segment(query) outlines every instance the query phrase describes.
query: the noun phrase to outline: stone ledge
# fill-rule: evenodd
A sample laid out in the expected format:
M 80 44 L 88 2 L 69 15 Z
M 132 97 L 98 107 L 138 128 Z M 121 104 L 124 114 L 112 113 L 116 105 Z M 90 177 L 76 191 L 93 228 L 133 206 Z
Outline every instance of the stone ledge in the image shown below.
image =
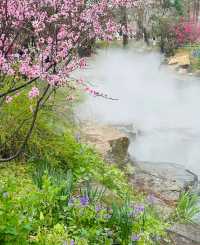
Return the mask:
M 128 149 L 130 142 L 128 136 L 123 133 L 117 129 L 111 126 L 107 125 L 102 125 L 95 122 L 86 122 L 81 125 L 81 128 L 82 142 L 86 143 L 90 145 L 96 149 L 104 158 L 106 161 L 110 162 L 114 162 L 120 165 L 122 165 L 127 161 L 128 157 Z
M 132 183 L 138 190 L 146 192 L 154 195 L 168 205 L 174 206 L 178 200 L 181 192 L 186 191 L 192 190 L 196 188 L 198 184 L 198 177 L 190 171 L 186 170 L 183 166 L 176 164 L 171 163 L 141 162 L 133 163 L 135 169 L 135 173 L 131 176 L 130 180 Z
M 171 227 L 168 231 L 172 241 L 177 245 L 195 245 L 200 244 L 200 226 L 195 224 L 196 225 L 190 224 L 175 224 L 175 225 Z

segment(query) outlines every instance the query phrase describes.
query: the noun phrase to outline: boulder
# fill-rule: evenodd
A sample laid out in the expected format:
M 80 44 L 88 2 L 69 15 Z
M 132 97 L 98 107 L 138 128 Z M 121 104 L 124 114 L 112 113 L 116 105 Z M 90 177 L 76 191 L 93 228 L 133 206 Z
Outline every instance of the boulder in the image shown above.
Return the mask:
M 107 125 L 102 125 L 92 122 L 85 122 L 81 127 L 82 134 L 81 132 L 83 142 L 88 144 L 95 148 L 104 158 L 106 161 L 110 162 L 114 162 L 119 164 L 122 165 L 127 161 L 128 157 L 129 138 L 123 133 L 119 130 L 111 126 Z
M 200 226 L 195 224 L 196 225 L 190 224 L 175 224 L 175 225 L 168 229 L 169 236 L 171 240 L 172 243 L 170 244 L 181 245 L 195 245 L 200 244 Z
M 182 67 L 186 67 L 190 65 L 190 58 L 189 53 L 177 53 L 176 55 L 170 58 L 169 57 L 168 64 L 171 65 L 175 65 L 177 64 Z
M 135 172 L 131 177 L 130 175 L 130 180 L 134 186 L 137 190 L 146 192 L 146 193 L 154 195 L 160 202 L 172 207 L 176 204 L 179 198 L 181 192 L 191 190 L 197 187 L 198 183 L 198 177 L 194 174 L 186 169 L 182 166 L 177 164 L 169 163 L 144 162 L 136 162 L 138 163 L 133 163 L 135 167 Z

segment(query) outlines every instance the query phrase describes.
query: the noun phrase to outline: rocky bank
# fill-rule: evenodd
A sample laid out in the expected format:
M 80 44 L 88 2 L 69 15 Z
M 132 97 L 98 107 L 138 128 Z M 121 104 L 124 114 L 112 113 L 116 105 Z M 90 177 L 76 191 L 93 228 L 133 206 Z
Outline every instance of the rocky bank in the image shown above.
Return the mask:
M 92 122 L 84 122 L 81 127 L 81 141 L 91 145 L 102 155 L 107 162 L 111 163 L 116 162 L 121 168 L 132 169 L 128 173 L 129 181 L 138 192 L 142 191 L 147 194 L 152 194 L 154 197 L 154 203 L 159 209 L 163 216 L 167 216 L 172 212 L 174 207 L 175 207 L 181 193 L 185 191 L 195 191 L 198 186 L 198 176 L 186 169 L 182 166 L 174 163 L 150 162 L 138 162 L 132 161 L 129 157 L 128 150 L 130 142 L 129 137 L 133 137 L 133 129 L 130 130 L 130 125 L 113 127 L 109 125 L 102 125 Z M 191 245 L 200 244 L 200 225 L 192 225 L 176 224 L 168 230 L 171 240 L 171 244 L 183 245 L 185 244 Z

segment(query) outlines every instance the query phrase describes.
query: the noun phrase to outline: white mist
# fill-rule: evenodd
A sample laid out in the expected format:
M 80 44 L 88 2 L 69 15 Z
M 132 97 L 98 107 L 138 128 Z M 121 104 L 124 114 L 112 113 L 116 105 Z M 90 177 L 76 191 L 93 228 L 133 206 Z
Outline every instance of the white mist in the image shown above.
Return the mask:
M 108 49 L 101 52 L 90 60 L 88 68 L 83 72 L 77 75 L 83 77 L 93 84 L 97 90 L 107 93 L 111 97 L 120 99 L 117 101 L 113 101 L 100 98 L 89 97 L 78 109 L 78 114 L 81 119 L 96 120 L 103 123 L 120 124 L 133 124 L 136 129 L 140 132 L 135 141 L 131 143 L 130 150 L 131 156 L 138 160 L 145 161 L 173 162 L 183 165 L 200 176 L 200 79 L 184 75 L 180 75 L 173 71 L 168 67 L 162 65 L 163 57 L 155 52 L 138 52 L 134 49 L 125 50 L 121 49 Z

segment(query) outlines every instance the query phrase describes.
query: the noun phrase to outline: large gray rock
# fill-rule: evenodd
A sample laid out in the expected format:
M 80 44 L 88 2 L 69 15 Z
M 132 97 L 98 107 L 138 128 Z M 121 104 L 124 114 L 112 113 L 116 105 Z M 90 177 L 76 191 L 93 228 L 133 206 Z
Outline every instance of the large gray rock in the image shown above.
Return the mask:
M 200 226 L 191 224 L 176 224 L 168 230 L 169 235 L 171 242 L 170 244 L 181 245 L 195 245 L 200 244 Z
M 183 166 L 171 163 L 167 163 L 145 162 L 134 163 L 135 168 L 135 172 L 130 178 L 133 185 L 139 190 L 148 193 L 152 194 L 156 197 L 161 201 L 170 206 L 174 206 L 179 198 L 180 193 L 184 191 L 188 191 L 193 189 L 197 186 L 198 182 L 198 177 L 194 174 L 184 168 Z

